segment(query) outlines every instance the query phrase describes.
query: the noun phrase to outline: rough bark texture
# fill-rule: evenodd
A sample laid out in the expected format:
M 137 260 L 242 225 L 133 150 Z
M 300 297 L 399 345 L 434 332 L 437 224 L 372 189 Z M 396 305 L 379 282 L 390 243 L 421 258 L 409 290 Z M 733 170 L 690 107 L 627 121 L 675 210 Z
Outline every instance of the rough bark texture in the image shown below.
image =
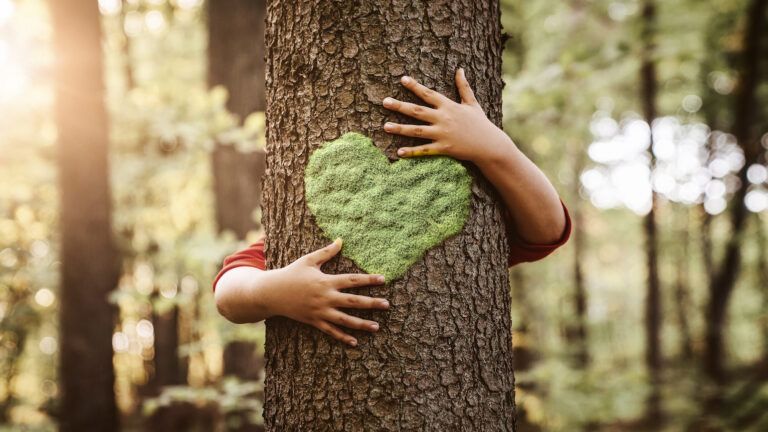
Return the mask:
M 735 194 L 731 201 L 730 208 L 731 232 L 726 245 L 722 261 L 715 272 L 709 286 L 710 296 L 707 311 L 707 326 L 705 362 L 705 370 L 710 377 L 721 382 L 724 378 L 723 359 L 724 355 L 723 334 L 729 300 L 739 274 L 742 260 L 741 247 L 749 212 L 744 203 L 748 185 L 747 170 L 750 165 L 757 162 L 762 149 L 757 135 L 754 130 L 757 109 L 756 92 L 761 75 L 760 64 L 761 42 L 766 31 L 766 7 L 768 0 L 752 0 L 747 10 L 747 26 L 743 33 L 743 50 L 738 70 L 740 75 L 735 100 L 733 134 L 744 152 L 746 162 L 739 172 L 739 177 L 742 186 Z
M 507 247 L 500 204 L 489 185 L 474 171 L 471 214 L 463 232 L 430 251 L 402 279 L 384 287 L 362 289 L 357 292 L 388 297 L 392 306 L 388 312 L 360 312 L 380 322 L 381 330 L 375 335 L 353 332 L 361 344 L 352 349 L 305 325 L 277 317 L 267 321 L 267 360 L 265 420 L 268 431 L 454 430 L 513 431 L 515 417 L 508 272 L 506 266 Z M 501 124 L 501 34 L 498 2 L 473 0 L 420 2 L 397 0 L 386 2 L 333 2 L 329 0 L 303 0 L 290 2 L 272 1 L 268 7 L 267 40 L 268 140 L 264 203 L 264 222 L 267 234 L 266 252 L 268 269 L 285 266 L 304 254 L 327 244 L 308 210 L 304 197 L 303 173 L 309 154 L 323 143 L 351 130 L 367 134 L 392 161 L 398 147 L 415 141 L 385 134 L 381 127 L 387 119 L 406 121 L 403 117 L 386 112 L 380 102 L 387 96 L 416 101 L 398 82 L 404 73 L 455 99 L 454 71 L 462 65 L 491 121 Z M 358 271 L 347 258 L 337 258 L 325 266 L 325 271 L 336 273 Z
M 55 52 L 57 57 L 55 74 L 56 92 L 56 117 L 58 128 L 58 162 L 59 166 L 61 239 L 60 377 L 61 387 L 60 431 L 105 431 L 118 429 L 118 419 L 114 393 L 113 351 L 111 339 L 114 326 L 114 309 L 107 299 L 108 294 L 116 285 L 118 274 L 118 256 L 112 240 L 108 164 L 108 119 L 104 104 L 104 96 L 100 17 L 97 3 L 90 0 L 75 0 L 67 2 L 50 1 L 54 33 Z

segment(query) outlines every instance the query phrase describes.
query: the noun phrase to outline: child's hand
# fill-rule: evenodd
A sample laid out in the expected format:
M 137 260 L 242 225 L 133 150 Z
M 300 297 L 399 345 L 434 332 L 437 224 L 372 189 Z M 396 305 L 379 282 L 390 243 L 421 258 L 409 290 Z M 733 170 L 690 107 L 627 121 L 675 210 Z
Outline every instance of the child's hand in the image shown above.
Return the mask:
M 323 273 L 319 267 L 334 256 L 341 250 L 341 240 L 337 239 L 330 245 L 301 257 L 289 265 L 276 271 L 275 279 L 268 290 L 264 294 L 264 299 L 273 314 L 287 317 L 313 326 L 335 338 L 353 346 L 357 346 L 357 340 L 343 331 L 338 326 L 374 332 L 379 329 L 379 325 L 375 322 L 362 319 L 342 312 L 338 308 L 373 309 L 386 309 L 390 306 L 386 299 L 369 297 L 340 292 L 343 289 L 383 284 L 385 278 L 381 275 L 353 274 L 332 275 Z
M 407 76 L 401 78 L 402 84 L 427 103 L 435 108 L 404 102 L 388 97 L 383 100 L 384 107 L 428 123 L 430 125 L 407 125 L 388 122 L 384 126 L 385 131 L 396 134 L 427 139 L 432 139 L 432 143 L 416 147 L 403 147 L 398 150 L 398 155 L 404 157 L 430 155 L 446 155 L 457 159 L 480 163 L 488 163 L 500 158 L 514 145 L 509 137 L 488 119 L 476 99 L 462 69 L 458 69 L 455 77 L 462 103 L 457 103 L 439 93 L 424 86 Z

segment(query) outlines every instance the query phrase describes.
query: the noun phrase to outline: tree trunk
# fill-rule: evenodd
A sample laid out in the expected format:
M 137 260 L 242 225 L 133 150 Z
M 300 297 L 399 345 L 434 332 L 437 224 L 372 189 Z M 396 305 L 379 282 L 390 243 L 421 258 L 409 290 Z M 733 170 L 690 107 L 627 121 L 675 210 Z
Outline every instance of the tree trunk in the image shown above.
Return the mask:
M 763 218 L 757 217 L 757 233 L 756 240 L 758 244 L 758 262 L 756 270 L 758 283 L 762 288 L 763 311 L 768 311 L 768 235 L 766 235 L 766 224 Z M 763 362 L 768 366 L 768 317 L 764 316 L 761 322 L 761 327 L 763 338 Z
M 573 272 L 574 284 L 573 303 L 575 315 L 575 323 L 570 332 L 573 336 L 576 346 L 576 354 L 575 358 L 577 366 L 584 368 L 589 365 L 590 360 L 588 343 L 587 316 L 587 295 L 584 274 L 583 258 L 587 255 L 583 228 L 573 232 Z M 574 161 L 573 194 L 573 222 L 575 226 L 583 227 L 584 219 L 583 215 L 584 207 L 579 195 L 580 191 L 580 174 L 584 167 L 585 159 L 585 153 L 578 148 L 576 155 L 572 155 Z
M 678 257 L 678 261 L 676 267 L 677 277 L 674 290 L 675 308 L 680 329 L 680 355 L 685 360 L 691 360 L 693 357 L 693 343 L 688 315 L 690 308 L 690 291 L 688 274 L 689 270 L 688 264 L 689 262 L 690 224 L 691 210 L 686 207 L 683 214 L 683 224 L 681 225 L 680 236 L 681 249 Z
M 646 366 L 648 370 L 652 388 L 651 393 L 648 399 L 647 414 L 649 419 L 659 420 L 661 407 L 659 386 L 662 363 L 661 344 L 660 338 L 662 313 L 660 280 L 658 269 L 658 241 L 656 215 L 657 209 L 657 193 L 651 192 L 651 207 L 643 222 L 645 242 L 647 269 L 647 289 L 645 311 L 646 341 Z M 642 110 L 646 121 L 650 127 L 657 115 L 656 101 L 657 95 L 657 83 L 655 54 L 656 16 L 656 6 L 654 0 L 645 0 L 643 4 L 641 41 L 642 45 L 642 60 L 640 72 Z M 649 151 L 651 173 L 655 169 L 656 160 L 653 151 L 653 134 L 649 133 L 650 146 Z
M 75 0 L 67 2 L 50 1 L 57 59 L 55 72 L 56 94 L 55 110 L 58 128 L 58 155 L 60 194 L 61 264 L 60 366 L 61 394 L 60 431 L 118 430 L 118 416 L 114 394 L 114 383 L 112 339 L 115 312 L 107 297 L 116 284 L 118 276 L 118 256 L 112 240 L 110 194 L 108 168 L 108 119 L 104 104 L 105 94 L 102 73 L 101 25 L 98 4 L 90 0 Z
M 227 109 L 242 119 L 256 111 L 265 111 L 264 29 L 265 0 L 208 1 L 209 39 L 209 73 L 208 80 L 210 86 L 223 85 L 228 91 Z M 232 230 L 240 238 L 244 238 L 248 231 L 259 228 L 253 217 L 253 211 L 259 207 L 261 196 L 261 180 L 264 170 L 264 153 L 259 151 L 248 153 L 239 152 L 232 145 L 217 145 L 213 155 L 214 190 L 216 199 L 216 221 L 221 230 Z
M 229 92 L 227 104 L 228 110 L 243 119 L 255 111 L 265 111 L 265 83 L 264 36 L 266 9 L 265 0 L 208 1 L 209 41 L 209 86 L 223 85 Z M 259 207 L 261 199 L 261 181 L 265 168 L 265 155 L 261 151 L 242 153 L 230 145 L 217 144 L 213 154 L 214 189 L 216 200 L 216 219 L 220 230 L 231 230 L 241 239 L 250 231 L 260 227 L 253 217 L 253 212 Z M 254 342 L 232 341 L 225 346 L 223 357 L 223 375 L 235 376 L 241 379 L 254 381 L 259 379 L 263 365 Z M 229 430 L 245 431 L 258 430 L 256 426 L 248 423 L 248 412 L 231 412 L 226 419 L 227 423 L 237 425 Z
M 748 167 L 757 161 L 761 150 L 759 139 L 753 130 L 756 108 L 756 93 L 760 75 L 760 61 L 761 45 L 766 27 L 766 4 L 768 0 L 751 0 L 746 14 L 747 26 L 743 33 L 743 50 L 739 67 L 739 81 L 735 98 L 734 123 L 732 132 L 745 154 L 745 163 L 739 172 L 741 186 L 732 199 L 730 207 L 731 232 L 726 243 L 723 260 L 717 268 L 710 283 L 709 290 L 710 297 L 708 306 L 705 363 L 705 370 L 712 379 L 721 382 L 724 378 L 723 358 L 724 354 L 723 335 L 728 304 L 740 270 L 742 240 L 749 212 L 744 202 L 749 182 L 746 175 Z
M 155 336 L 155 355 L 153 359 L 154 369 L 153 379 L 151 384 L 156 390 L 160 390 L 165 386 L 186 384 L 187 378 L 187 370 L 186 363 L 181 360 L 178 350 L 179 344 L 179 308 L 175 304 L 169 311 L 162 313 L 152 311 L 152 319 Z
M 265 425 L 272 431 L 449 430 L 514 431 L 515 406 L 510 323 L 510 298 L 506 256 L 508 251 L 499 199 L 472 166 L 474 181 L 470 216 L 462 232 L 434 248 L 401 279 L 383 287 L 360 289 L 358 293 L 380 295 L 390 300 L 390 311 L 365 311 L 359 314 L 379 321 L 382 329 L 374 335 L 353 332 L 361 344 L 356 348 L 348 347 L 305 325 L 282 318 L 272 318 L 267 321 Z M 418 100 L 398 83 L 404 73 L 457 100 L 454 78 L 456 67 L 463 66 L 479 100 L 493 122 L 501 125 L 501 39 L 498 1 L 439 1 L 424 3 L 396 0 L 383 4 L 375 2 L 335 2 L 328 0 L 300 0 L 291 2 L 271 2 L 268 8 L 267 43 L 267 171 L 265 179 L 264 219 L 268 268 L 278 268 L 329 242 L 315 224 L 304 199 L 303 172 L 311 151 L 351 130 L 367 135 L 393 161 L 398 146 L 416 144 L 416 140 L 385 134 L 381 128 L 386 119 L 406 120 L 383 109 L 380 102 L 387 96 L 412 101 Z M 332 273 L 360 271 L 344 257 L 332 260 L 324 269 Z

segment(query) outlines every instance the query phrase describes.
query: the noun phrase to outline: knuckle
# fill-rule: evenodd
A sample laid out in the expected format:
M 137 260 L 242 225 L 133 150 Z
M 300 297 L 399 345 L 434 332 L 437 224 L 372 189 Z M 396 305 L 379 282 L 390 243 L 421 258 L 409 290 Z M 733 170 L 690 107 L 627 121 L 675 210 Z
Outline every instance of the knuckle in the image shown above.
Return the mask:
M 423 136 L 424 131 L 422 127 L 418 127 L 418 126 L 413 129 L 414 136 L 415 135 L 419 137 Z
M 434 95 L 434 91 L 430 89 L 424 89 L 422 93 L 422 96 L 426 98 L 432 97 Z
M 413 114 L 422 114 L 424 111 L 423 107 L 419 105 L 415 105 L 412 109 Z
M 348 278 L 348 282 L 351 284 L 356 284 L 360 282 L 360 278 L 356 275 L 350 275 Z

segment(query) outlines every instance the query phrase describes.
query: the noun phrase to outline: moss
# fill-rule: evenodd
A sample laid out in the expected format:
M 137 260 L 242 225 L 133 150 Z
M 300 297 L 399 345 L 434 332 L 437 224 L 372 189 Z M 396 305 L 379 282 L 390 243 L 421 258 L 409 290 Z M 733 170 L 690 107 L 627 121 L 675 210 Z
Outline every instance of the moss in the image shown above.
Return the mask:
M 409 267 L 421 259 L 426 251 L 461 231 L 469 215 L 471 178 L 463 165 L 453 159 L 441 156 L 401 159 L 393 163 L 365 136 L 357 133 L 347 133 L 341 137 L 324 144 L 312 154 L 305 172 L 305 191 L 307 203 L 319 226 L 329 239 L 340 237 L 344 240 L 342 252 L 367 273 L 383 274 L 388 282 L 403 276 Z

